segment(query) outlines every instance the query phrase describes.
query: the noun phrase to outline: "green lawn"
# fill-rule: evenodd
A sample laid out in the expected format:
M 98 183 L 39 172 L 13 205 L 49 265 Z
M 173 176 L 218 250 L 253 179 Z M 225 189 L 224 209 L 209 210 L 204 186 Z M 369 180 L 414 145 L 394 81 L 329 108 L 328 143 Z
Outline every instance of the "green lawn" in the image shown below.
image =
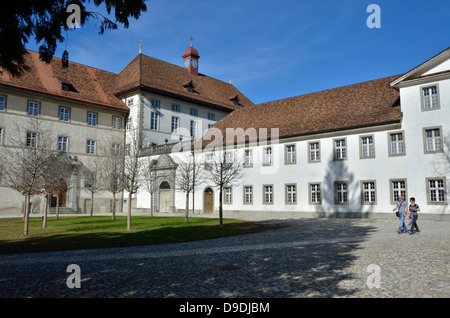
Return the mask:
M 61 217 L 57 220 L 51 216 L 48 220 L 48 227 L 43 229 L 41 218 L 30 218 L 29 227 L 29 237 L 24 237 L 23 232 L 24 225 L 21 218 L 8 219 L 0 219 L 0 254 L 4 254 L 82 249 L 133 246 L 180 242 L 209 239 L 227 236 L 243 234 L 259 231 L 264 227 L 258 223 L 224 219 L 224 227 L 219 227 L 219 219 L 190 217 L 188 223 L 184 223 L 184 217 L 159 217 L 137 216 L 131 218 L 132 230 L 127 232 L 126 227 L 127 218 L 123 216 L 117 216 L 114 222 L 110 216 L 77 216 L 75 217 Z

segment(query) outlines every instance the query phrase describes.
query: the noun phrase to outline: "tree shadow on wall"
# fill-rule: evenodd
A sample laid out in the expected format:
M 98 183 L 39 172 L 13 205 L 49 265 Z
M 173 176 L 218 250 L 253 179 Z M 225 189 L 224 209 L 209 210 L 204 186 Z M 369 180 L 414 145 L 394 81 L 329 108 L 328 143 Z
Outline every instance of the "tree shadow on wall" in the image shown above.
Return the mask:
M 346 161 L 336 161 L 331 157 L 328 162 L 327 169 L 322 187 L 322 191 L 321 204 L 316 206 L 316 212 L 319 217 L 346 218 L 367 218 L 373 211 L 373 205 L 362 205 L 361 202 L 362 195 L 361 190 L 360 180 L 356 180 L 354 173 L 350 170 Z M 347 192 L 347 202 L 343 203 L 339 203 L 337 199 L 338 195 L 337 190 L 338 183 L 345 184 Z

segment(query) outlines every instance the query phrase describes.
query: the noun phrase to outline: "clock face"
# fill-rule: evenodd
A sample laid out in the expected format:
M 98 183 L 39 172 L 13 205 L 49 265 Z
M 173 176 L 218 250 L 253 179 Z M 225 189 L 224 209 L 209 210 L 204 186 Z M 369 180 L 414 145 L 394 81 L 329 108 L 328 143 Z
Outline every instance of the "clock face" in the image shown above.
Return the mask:
M 197 68 L 198 67 L 198 63 L 197 60 L 193 60 L 192 63 L 193 68 Z
M 185 68 L 188 68 L 190 64 L 190 60 L 185 60 L 184 63 Z

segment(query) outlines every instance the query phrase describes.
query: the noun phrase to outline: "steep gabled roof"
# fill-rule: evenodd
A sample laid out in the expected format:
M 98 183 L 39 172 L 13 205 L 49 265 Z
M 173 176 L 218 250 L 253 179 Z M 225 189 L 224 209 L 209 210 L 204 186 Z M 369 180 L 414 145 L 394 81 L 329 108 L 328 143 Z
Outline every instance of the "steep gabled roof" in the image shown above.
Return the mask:
M 31 51 L 27 51 L 30 53 L 25 56 L 25 63 L 30 69 L 18 78 L 12 77 L 8 72 L 4 71 L 0 73 L 0 86 L 16 88 L 49 95 L 74 101 L 88 103 L 121 111 L 128 111 L 128 109 L 121 100 L 114 95 L 116 88 L 116 74 L 91 67 L 71 62 L 67 68 L 63 68 L 60 58 L 53 58 L 51 63 L 47 64 L 39 59 L 39 53 Z M 63 84 L 69 85 L 69 89 L 63 89 Z
M 226 143 L 233 143 L 229 136 L 225 136 L 226 128 L 243 129 L 255 128 L 257 132 L 261 128 L 266 128 L 270 139 L 270 128 L 279 128 L 279 138 L 308 135 L 373 126 L 395 123 L 399 123 L 401 119 L 400 99 L 398 90 L 390 86 L 391 82 L 400 76 L 392 76 L 380 79 L 299 96 L 260 104 L 253 107 L 248 107 L 237 110 L 227 116 L 215 124 L 214 128 L 220 129 L 224 137 Z M 203 146 L 207 145 L 211 139 L 214 140 L 214 129 L 205 135 L 203 139 Z
M 50 65 L 40 60 L 38 52 L 28 51 L 25 64 L 30 68 L 25 74 L 18 78 L 11 77 L 7 71 L 0 72 L 0 85 L 21 89 L 76 101 L 89 103 L 122 111 L 129 111 L 128 107 L 121 101 L 122 94 L 139 89 L 145 90 L 155 93 L 230 112 L 236 109 L 246 106 L 255 106 L 250 100 L 232 85 L 202 74 L 198 76 L 192 75 L 184 68 L 140 54 L 133 59 L 119 74 L 113 73 L 76 63 L 70 62 L 67 68 L 62 67 L 61 59 L 54 57 Z M 234 100 L 229 100 L 230 96 L 238 96 L 239 105 L 234 105 Z M 193 91 L 189 93 L 185 85 L 192 86 Z
M 431 58 L 412 69 L 393 81 L 390 86 L 394 86 L 398 84 L 403 81 L 408 80 L 422 78 L 435 75 L 447 73 L 449 72 L 449 70 L 436 72 L 432 72 L 429 74 L 423 75 L 438 64 L 445 60 L 450 59 L 450 47 L 449 47 Z
M 248 106 L 254 106 L 254 104 L 234 86 L 227 83 L 202 74 L 197 76 L 190 74 L 187 70 L 182 67 L 169 63 L 141 54 L 140 54 L 132 60 L 118 76 L 117 87 L 116 93 L 120 94 L 129 91 L 139 88 L 167 96 L 177 98 L 196 103 L 203 104 L 207 106 L 220 108 L 226 111 L 231 111 Z M 235 106 L 230 96 L 239 95 L 239 105 Z M 191 83 L 193 88 L 191 93 L 186 89 L 187 83 Z

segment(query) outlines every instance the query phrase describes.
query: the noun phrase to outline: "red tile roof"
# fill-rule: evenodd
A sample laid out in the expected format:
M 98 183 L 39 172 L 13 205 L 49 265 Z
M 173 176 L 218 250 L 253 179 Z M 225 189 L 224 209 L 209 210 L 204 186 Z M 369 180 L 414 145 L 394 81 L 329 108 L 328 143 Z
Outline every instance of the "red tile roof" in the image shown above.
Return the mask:
M 140 54 L 134 59 L 118 74 L 71 62 L 67 68 L 62 67 L 61 59 L 55 57 L 50 64 L 40 61 L 38 52 L 30 51 L 26 58 L 26 63 L 30 68 L 24 75 L 18 78 L 14 78 L 5 71 L 0 73 L 0 86 L 12 87 L 50 95 L 71 100 L 89 103 L 122 111 L 129 111 L 128 107 L 121 101 L 122 94 L 141 89 L 168 96 L 181 99 L 205 106 L 217 108 L 229 112 L 244 106 L 255 106 L 252 102 L 232 85 L 204 75 L 193 76 L 184 68 Z M 189 93 L 184 85 L 190 82 L 193 87 L 193 92 Z M 230 96 L 238 96 L 239 105 L 235 106 Z M 68 84 L 71 90 L 62 90 L 62 83 Z
M 142 54 L 138 54 L 125 68 L 118 76 L 117 89 L 118 93 L 130 91 L 137 88 L 140 84 L 142 89 L 146 89 L 153 92 L 206 105 L 206 106 L 217 107 L 226 111 L 230 111 L 248 106 L 254 106 L 254 104 L 233 85 L 202 74 L 197 76 L 190 74 L 187 70 L 182 67 L 172 64 Z M 230 96 L 238 96 L 239 105 L 235 106 Z M 188 92 L 186 87 L 188 83 L 192 84 L 193 92 Z
M 299 96 L 260 104 L 254 107 L 247 107 L 235 111 L 216 123 L 213 127 L 221 130 L 227 143 L 233 142 L 232 136 L 225 136 L 227 128 L 241 128 L 245 130 L 252 128 L 258 129 L 267 128 L 269 137 L 271 128 L 279 128 L 279 138 L 294 136 L 311 135 L 328 132 L 380 125 L 401 122 L 400 98 L 399 92 L 390 86 L 391 82 L 400 76 L 392 76 L 380 79 Z M 208 145 L 215 131 L 210 131 L 203 138 L 203 146 Z
M 63 68 L 60 59 L 54 57 L 50 64 L 40 61 L 38 52 L 29 51 L 29 54 L 25 56 L 26 64 L 31 68 L 22 76 L 17 78 L 10 76 L 7 71 L 0 72 L 0 86 L 4 86 L 17 88 L 45 94 L 75 101 L 89 103 L 104 107 L 112 108 L 121 111 L 128 111 L 128 109 L 122 101 L 114 95 L 116 88 L 116 81 L 117 75 L 113 73 L 72 62 L 70 62 L 68 68 Z M 62 89 L 62 83 L 69 84 L 72 88 L 67 91 Z

